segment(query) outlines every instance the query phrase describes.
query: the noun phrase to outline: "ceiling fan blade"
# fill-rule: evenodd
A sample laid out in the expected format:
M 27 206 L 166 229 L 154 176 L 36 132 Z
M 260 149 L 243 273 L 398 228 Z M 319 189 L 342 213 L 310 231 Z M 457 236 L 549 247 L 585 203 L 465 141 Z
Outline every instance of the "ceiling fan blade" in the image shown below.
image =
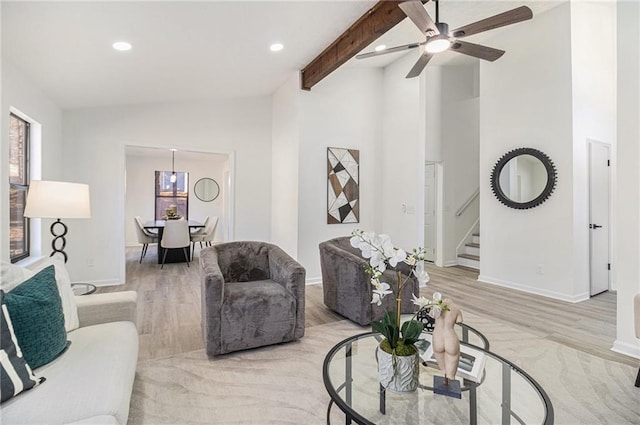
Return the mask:
M 449 33 L 454 37 L 460 38 L 490 30 L 512 24 L 531 19 L 533 16 L 531 9 L 526 6 L 522 6 L 502 13 L 453 30 Z
M 386 54 L 409 50 L 418 47 L 426 42 L 415 42 L 417 43 L 412 43 L 400 46 L 393 47 L 384 49 L 380 51 L 376 51 L 359 54 L 355 56 L 358 59 L 362 59 L 369 58 Z
M 451 44 L 450 50 L 454 51 L 478 58 L 492 62 L 500 58 L 505 52 L 505 51 L 485 46 L 462 41 L 456 40 Z
M 424 52 L 420 57 L 409 72 L 405 78 L 413 78 L 419 76 L 420 74 L 426 66 L 433 56 L 434 55 Z
M 439 32 L 434 22 L 428 14 L 420 0 L 412 0 L 403 2 L 398 5 L 401 9 L 420 30 L 423 34 L 432 35 L 437 35 Z

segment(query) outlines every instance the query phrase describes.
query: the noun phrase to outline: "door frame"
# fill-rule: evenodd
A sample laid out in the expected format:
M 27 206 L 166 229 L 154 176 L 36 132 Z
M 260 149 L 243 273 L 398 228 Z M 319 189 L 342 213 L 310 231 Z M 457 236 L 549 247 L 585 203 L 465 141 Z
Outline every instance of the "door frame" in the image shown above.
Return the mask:
M 437 264 L 439 248 L 439 239 L 438 235 L 440 219 L 439 214 L 439 183 L 441 180 L 439 177 L 439 163 L 435 161 L 425 161 L 424 166 L 424 175 L 425 185 L 422 187 L 426 188 L 426 167 L 432 165 L 434 170 L 434 178 L 433 197 L 434 207 L 433 220 L 433 232 L 434 236 L 433 247 L 433 262 Z M 426 190 L 423 189 L 423 216 L 426 216 Z M 425 248 L 427 245 L 427 239 L 425 229 L 425 224 L 426 220 L 423 220 L 423 224 L 422 229 Z

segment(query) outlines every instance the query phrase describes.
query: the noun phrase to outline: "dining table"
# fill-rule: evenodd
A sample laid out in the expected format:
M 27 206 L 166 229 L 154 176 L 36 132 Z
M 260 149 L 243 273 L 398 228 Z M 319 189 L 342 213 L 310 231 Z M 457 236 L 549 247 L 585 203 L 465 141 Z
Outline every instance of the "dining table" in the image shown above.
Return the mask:
M 157 250 L 158 264 L 161 264 L 165 249 L 161 247 L 161 242 L 166 221 L 164 220 L 153 220 L 151 221 L 145 222 L 143 226 L 145 230 L 157 232 L 158 236 L 158 248 Z M 174 249 L 169 249 L 164 263 L 171 263 L 182 262 L 185 260 L 182 248 L 178 248 Z M 199 221 L 188 219 L 189 232 L 205 227 L 203 223 Z M 192 252 L 189 245 L 187 261 L 191 261 Z

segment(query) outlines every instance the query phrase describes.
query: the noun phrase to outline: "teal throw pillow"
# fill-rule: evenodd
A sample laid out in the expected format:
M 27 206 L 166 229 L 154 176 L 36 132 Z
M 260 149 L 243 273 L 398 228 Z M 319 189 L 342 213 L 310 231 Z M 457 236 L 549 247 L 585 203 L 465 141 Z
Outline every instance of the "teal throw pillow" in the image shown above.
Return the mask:
M 66 336 L 64 317 L 61 300 L 56 283 L 54 266 L 49 266 L 22 283 L 6 294 L 4 301 L 6 305 L 17 341 L 22 351 L 24 358 L 32 370 L 50 362 L 59 356 L 68 346 Z
M 30 389 L 44 381 L 44 377 L 36 377 L 29 366 L 24 359 L 21 350 L 17 343 L 9 315 L 4 300 L 5 295 L 4 291 L 0 290 L 0 302 L 1 306 L 0 323 L 0 365 L 0 402 L 4 402 L 24 391 Z

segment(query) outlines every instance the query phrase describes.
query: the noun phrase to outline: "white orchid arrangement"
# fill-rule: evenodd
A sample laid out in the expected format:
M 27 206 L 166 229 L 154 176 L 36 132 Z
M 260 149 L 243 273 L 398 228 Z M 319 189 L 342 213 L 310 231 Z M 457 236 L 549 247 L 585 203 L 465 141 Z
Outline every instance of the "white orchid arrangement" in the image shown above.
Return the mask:
M 394 247 L 388 235 L 354 230 L 350 242 L 352 246 L 361 250 L 363 258 L 369 258 L 369 266 L 366 270 L 371 276 L 371 283 L 374 287 L 371 303 L 383 306 L 383 300 L 385 296 L 396 293 L 396 311 L 387 311 L 381 320 L 372 322 L 372 327 L 387 339 L 381 345 L 382 349 L 394 355 L 410 355 L 416 353 L 416 345 L 419 345 L 419 337 L 423 329 L 423 325 L 415 319 L 417 315 L 422 309 L 431 308 L 430 315 L 435 318 L 440 316 L 441 311 L 448 311 L 448 306 L 443 302 L 441 294 L 436 292 L 431 300 L 424 297 L 417 297 L 414 293 L 412 302 L 419 307 L 412 319 L 401 324 L 401 309 L 402 291 L 412 275 L 418 280 L 420 287 L 425 287 L 430 278 L 424 267 L 426 250 L 422 247 L 414 248 L 409 255 L 403 250 Z M 397 281 L 395 291 L 391 284 L 381 281 L 384 272 L 389 268 L 395 268 L 402 261 L 410 267 L 410 274 L 404 278 L 402 272 L 397 269 Z

